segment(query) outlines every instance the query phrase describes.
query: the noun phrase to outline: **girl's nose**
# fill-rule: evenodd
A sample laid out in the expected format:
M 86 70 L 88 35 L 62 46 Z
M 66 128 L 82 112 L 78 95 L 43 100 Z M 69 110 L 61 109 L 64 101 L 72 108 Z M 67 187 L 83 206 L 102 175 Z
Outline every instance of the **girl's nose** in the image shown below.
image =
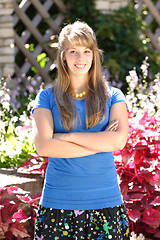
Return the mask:
M 82 59 L 83 57 L 83 53 L 78 53 L 77 56 L 78 59 Z

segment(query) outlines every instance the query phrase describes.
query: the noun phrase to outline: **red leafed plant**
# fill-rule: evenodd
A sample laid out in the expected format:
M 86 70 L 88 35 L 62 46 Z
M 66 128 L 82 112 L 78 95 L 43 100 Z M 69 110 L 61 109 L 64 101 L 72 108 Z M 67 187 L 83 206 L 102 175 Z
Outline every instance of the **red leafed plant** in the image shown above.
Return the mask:
M 41 158 L 37 155 L 35 153 L 35 156 L 33 156 L 27 160 L 23 162 L 19 168 L 19 171 L 22 172 L 33 174 L 39 174 L 43 176 L 41 177 L 45 177 L 47 167 L 48 163 L 48 157 L 45 157 Z
M 129 135 L 127 143 L 124 149 L 120 151 L 114 152 L 117 170 L 119 177 L 121 190 L 128 214 L 130 226 L 130 231 L 133 231 L 138 234 L 141 233 L 147 238 L 154 239 L 160 239 L 160 119 L 157 114 L 153 117 L 149 116 L 147 112 L 145 112 L 142 118 L 138 121 L 134 118 L 132 113 L 129 113 Z
M 25 239 L 29 240 L 33 239 L 33 233 L 34 223 L 36 215 L 36 209 L 39 207 L 35 204 L 40 198 L 39 196 L 35 196 L 31 197 L 27 192 L 15 186 L 10 186 L 12 187 L 6 187 L 0 188 L 0 239 L 5 239 L 10 240 L 19 239 L 17 240 Z

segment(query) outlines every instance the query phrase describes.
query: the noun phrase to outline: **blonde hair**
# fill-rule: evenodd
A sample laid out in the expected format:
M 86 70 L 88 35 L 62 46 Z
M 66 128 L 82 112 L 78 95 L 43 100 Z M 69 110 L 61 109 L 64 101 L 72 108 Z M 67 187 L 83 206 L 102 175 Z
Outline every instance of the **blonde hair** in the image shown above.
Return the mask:
M 74 44 L 72 45 L 84 46 L 92 50 L 93 54 L 93 60 L 92 65 L 89 71 L 88 92 L 86 99 L 86 127 L 87 129 L 96 125 L 106 114 L 106 103 L 109 97 L 108 84 L 104 83 L 101 71 L 101 64 L 100 55 L 102 55 L 102 51 L 98 49 L 96 37 L 92 29 L 84 22 L 77 21 L 72 24 L 69 24 L 63 28 L 59 35 L 58 42 L 57 65 L 58 63 L 58 76 L 56 84 L 53 90 L 60 113 L 61 118 L 64 126 L 66 130 L 71 130 L 75 125 L 76 118 L 75 115 L 75 104 L 72 97 L 69 95 L 70 79 L 68 72 L 68 68 L 65 60 L 64 59 L 64 55 L 70 43 Z

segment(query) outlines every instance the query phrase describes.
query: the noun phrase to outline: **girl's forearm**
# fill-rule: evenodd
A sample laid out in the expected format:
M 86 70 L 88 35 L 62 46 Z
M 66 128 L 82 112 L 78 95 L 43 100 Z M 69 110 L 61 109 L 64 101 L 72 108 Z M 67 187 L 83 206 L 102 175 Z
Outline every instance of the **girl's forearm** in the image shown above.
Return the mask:
M 69 158 L 82 157 L 95 154 L 99 151 L 97 151 L 93 150 L 86 147 L 81 146 L 77 144 L 69 142 L 56 139 L 50 139 L 42 141 L 39 141 L 39 138 L 35 139 L 35 144 L 37 152 L 40 156 L 50 157 L 61 158 Z
M 69 142 L 74 143 L 93 150 L 93 151 L 104 152 L 110 152 L 122 149 L 125 145 L 127 137 L 128 136 L 124 134 L 120 134 L 122 133 L 118 131 L 104 131 L 102 132 L 86 132 L 88 133 L 82 132 L 74 132 L 70 133 L 65 136 L 64 135 L 64 140 Z
M 123 130 L 123 131 L 118 128 L 119 121 L 115 120 L 111 122 L 105 130 L 106 131 L 98 132 L 78 132 L 62 133 L 58 133 L 54 134 L 54 138 L 68 142 L 74 143 L 93 150 L 93 151 L 104 152 L 108 152 L 118 150 L 123 148 L 127 139 L 127 130 Z

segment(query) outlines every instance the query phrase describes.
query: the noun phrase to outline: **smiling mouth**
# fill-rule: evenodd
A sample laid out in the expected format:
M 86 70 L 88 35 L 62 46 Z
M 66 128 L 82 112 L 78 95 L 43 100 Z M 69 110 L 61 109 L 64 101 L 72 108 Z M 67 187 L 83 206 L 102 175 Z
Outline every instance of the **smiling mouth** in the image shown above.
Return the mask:
M 75 66 L 80 69 L 84 68 L 86 65 L 84 64 L 76 64 Z

